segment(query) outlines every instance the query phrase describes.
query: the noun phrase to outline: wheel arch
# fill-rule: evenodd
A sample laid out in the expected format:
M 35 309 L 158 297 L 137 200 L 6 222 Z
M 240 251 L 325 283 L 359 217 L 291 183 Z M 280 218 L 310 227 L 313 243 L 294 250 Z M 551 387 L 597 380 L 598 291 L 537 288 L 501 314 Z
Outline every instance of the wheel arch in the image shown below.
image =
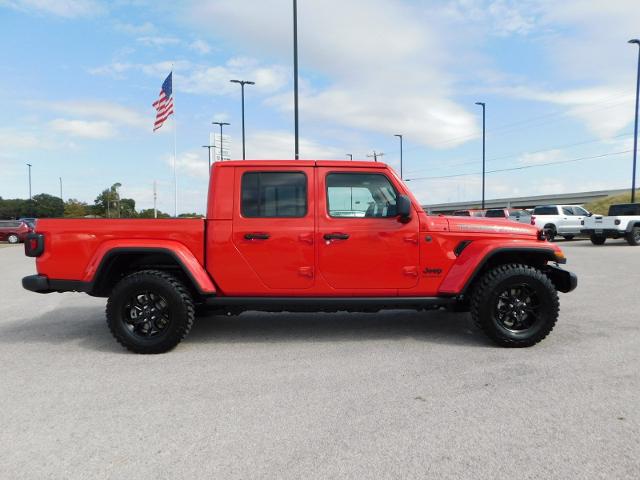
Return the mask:
M 556 262 L 561 260 L 556 255 L 556 250 L 552 248 L 536 247 L 498 247 L 486 253 L 478 263 L 474 266 L 468 269 L 472 271 L 467 274 L 465 280 L 453 279 L 450 283 L 446 277 L 440 292 L 458 295 L 465 295 L 469 293 L 478 279 L 486 272 L 500 265 L 515 263 L 529 265 L 539 268 L 544 267 L 549 261 Z
M 116 283 L 132 272 L 151 268 L 169 272 L 180 278 L 193 294 L 199 296 L 208 296 L 216 293 L 215 287 L 204 269 L 191 254 L 185 260 L 185 253 L 166 247 L 134 247 L 130 246 L 112 248 L 104 253 L 96 267 L 87 292 L 94 296 L 104 297 L 109 295 Z

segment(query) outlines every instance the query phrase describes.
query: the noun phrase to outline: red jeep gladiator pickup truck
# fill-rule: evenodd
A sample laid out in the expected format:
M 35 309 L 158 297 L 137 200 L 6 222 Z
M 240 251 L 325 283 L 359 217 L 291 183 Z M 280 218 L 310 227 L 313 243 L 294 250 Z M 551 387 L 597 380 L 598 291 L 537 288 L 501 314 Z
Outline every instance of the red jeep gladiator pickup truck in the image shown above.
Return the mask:
M 427 215 L 395 172 L 385 164 L 373 162 L 301 161 L 232 161 L 215 163 L 211 172 L 206 219 L 164 220 L 40 219 L 25 243 L 25 255 L 36 258 L 37 274 L 23 278 L 23 288 L 40 293 L 76 291 L 107 298 L 106 323 L 118 342 L 136 353 L 160 353 L 172 349 L 189 333 L 198 306 L 235 314 L 245 310 L 280 311 L 378 311 L 382 309 L 430 309 L 446 307 L 470 312 L 476 324 L 497 344 L 509 347 L 533 346 L 553 329 L 559 312 L 558 291 L 569 292 L 577 286 L 576 275 L 557 267 L 566 261 L 562 251 L 533 226 L 495 219 Z

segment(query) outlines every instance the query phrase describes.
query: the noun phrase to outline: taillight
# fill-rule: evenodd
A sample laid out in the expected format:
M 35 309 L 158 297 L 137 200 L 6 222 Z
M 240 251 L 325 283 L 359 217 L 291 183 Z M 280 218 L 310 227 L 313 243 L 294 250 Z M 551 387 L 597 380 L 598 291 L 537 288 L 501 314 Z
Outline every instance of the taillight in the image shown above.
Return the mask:
M 531 216 L 531 220 L 530 221 L 531 225 L 535 225 L 535 221 L 536 217 L 535 216 Z
M 26 237 L 24 244 L 25 251 L 25 255 L 31 257 L 38 257 L 43 253 L 44 249 L 44 235 L 36 233 L 29 233 Z

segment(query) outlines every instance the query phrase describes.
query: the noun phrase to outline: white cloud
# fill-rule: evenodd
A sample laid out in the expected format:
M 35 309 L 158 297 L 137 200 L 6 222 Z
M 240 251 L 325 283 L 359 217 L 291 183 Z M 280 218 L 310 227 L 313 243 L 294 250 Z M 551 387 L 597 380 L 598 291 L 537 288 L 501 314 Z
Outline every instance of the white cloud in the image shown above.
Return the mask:
M 181 153 L 176 160 L 176 170 L 181 174 L 193 177 L 206 179 L 208 175 L 208 160 L 206 150 L 201 151 L 189 151 Z M 169 155 L 165 159 L 168 166 L 173 167 L 173 155 Z
M 152 36 L 143 36 L 135 39 L 140 43 L 146 46 L 153 47 L 163 47 L 169 45 L 176 45 L 180 43 L 180 39 L 174 37 Z
M 38 107 L 43 107 L 53 111 L 79 117 L 88 117 L 91 119 L 99 119 L 106 120 L 114 124 L 131 127 L 135 127 L 148 129 L 150 124 L 149 119 L 137 111 L 113 102 L 93 101 L 69 101 L 65 102 L 59 101 L 57 102 L 38 102 Z
M 53 130 L 73 136 L 92 139 L 106 139 L 114 136 L 116 132 L 115 129 L 111 123 L 106 121 L 92 121 L 60 119 L 53 119 L 49 124 Z
M 203 40 L 199 39 L 198 39 L 189 44 L 189 48 L 201 54 L 207 54 L 211 52 L 211 48 L 209 44 Z
M 26 132 L 14 129 L 0 129 L 0 143 L 4 152 L 16 149 L 30 149 L 39 147 L 42 142 L 38 136 L 30 132 Z
M 0 6 L 6 6 L 25 12 L 41 14 L 48 14 L 68 18 L 90 17 L 104 13 L 105 9 L 103 5 L 94 0 L 5 0 L 0 2 Z
M 413 6 L 388 0 L 327 0 L 322 2 L 306 2 L 299 6 L 299 44 L 301 71 L 314 79 L 314 84 L 324 86 L 303 92 L 300 100 L 301 116 L 334 124 L 358 128 L 390 135 L 400 130 L 415 142 L 430 145 L 455 137 L 472 137 L 478 133 L 477 116 L 455 102 L 455 79 L 449 75 L 447 67 L 452 57 L 447 40 L 454 35 L 439 25 L 437 16 Z M 254 54 L 280 58 L 289 65 L 291 45 L 290 4 L 275 0 L 268 0 L 253 4 L 251 10 L 234 0 L 213 0 L 206 2 L 193 2 L 192 21 L 203 27 L 203 34 L 208 28 L 207 18 L 218 18 L 220 35 Z M 270 99 L 268 104 L 290 109 L 291 93 Z M 288 69 L 282 69 L 275 78 L 285 75 L 283 81 L 291 76 Z M 216 75 L 217 71 L 208 72 L 202 81 Z M 275 72 L 272 68 L 266 75 L 267 79 Z M 448 144 L 454 146 L 463 140 Z
M 517 161 L 523 165 L 537 165 L 564 160 L 566 157 L 564 153 L 561 150 L 555 149 L 540 152 L 530 153 L 526 153 L 520 156 Z
M 289 159 L 294 157 L 294 137 L 292 133 L 284 131 L 258 131 L 250 135 L 246 140 L 247 148 L 247 158 L 260 160 L 267 159 Z M 343 159 L 344 155 L 343 150 L 321 144 L 309 138 L 301 137 L 299 140 L 301 158 L 310 159 Z M 235 142 L 232 152 L 236 158 L 240 158 L 241 153 L 241 142 Z
M 117 22 L 115 25 L 115 29 L 121 32 L 133 35 L 149 35 L 156 32 L 157 29 L 153 23 L 147 21 L 141 24 L 123 23 Z

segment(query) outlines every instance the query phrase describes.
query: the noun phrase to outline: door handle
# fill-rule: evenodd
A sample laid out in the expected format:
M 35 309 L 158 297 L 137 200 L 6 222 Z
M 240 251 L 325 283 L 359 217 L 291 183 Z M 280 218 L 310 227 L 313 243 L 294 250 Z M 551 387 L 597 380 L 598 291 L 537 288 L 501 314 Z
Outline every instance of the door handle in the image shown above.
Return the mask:
M 323 238 L 326 240 L 346 240 L 349 238 L 349 234 L 341 233 L 326 233 L 328 234 L 324 234 Z
M 267 233 L 248 233 L 243 236 L 247 240 L 266 240 L 270 238 L 270 235 Z

